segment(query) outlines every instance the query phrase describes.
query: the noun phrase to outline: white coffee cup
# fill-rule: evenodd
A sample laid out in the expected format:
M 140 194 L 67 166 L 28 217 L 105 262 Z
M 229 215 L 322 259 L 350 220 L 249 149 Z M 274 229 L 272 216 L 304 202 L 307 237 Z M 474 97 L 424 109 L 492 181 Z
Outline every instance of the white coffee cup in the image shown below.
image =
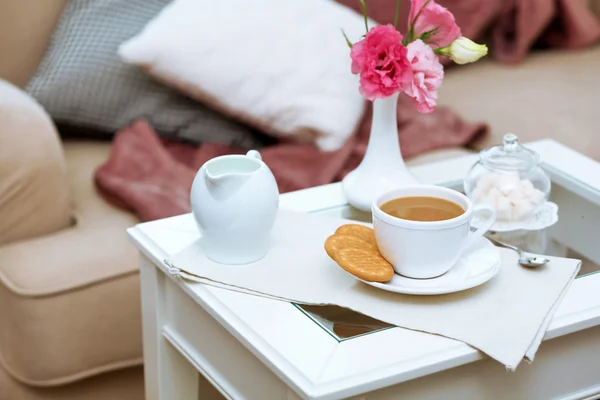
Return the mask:
M 444 274 L 457 262 L 463 251 L 471 245 L 475 239 L 486 233 L 496 220 L 496 213 L 492 208 L 483 205 L 475 207 L 468 197 L 457 191 L 443 187 L 431 185 L 420 185 L 406 187 L 390 191 L 378 197 L 373 203 L 372 208 L 373 222 L 377 245 L 384 258 L 391 263 L 397 273 L 406 277 L 423 279 L 436 277 Z M 451 219 L 439 221 L 417 221 L 401 219 L 390 215 L 382 211 L 380 207 L 388 201 L 395 199 L 416 196 L 433 197 L 451 201 L 463 208 L 464 213 L 457 217 Z M 470 225 L 472 217 L 475 212 L 487 212 L 489 216 L 482 225 L 474 232 L 470 232 Z

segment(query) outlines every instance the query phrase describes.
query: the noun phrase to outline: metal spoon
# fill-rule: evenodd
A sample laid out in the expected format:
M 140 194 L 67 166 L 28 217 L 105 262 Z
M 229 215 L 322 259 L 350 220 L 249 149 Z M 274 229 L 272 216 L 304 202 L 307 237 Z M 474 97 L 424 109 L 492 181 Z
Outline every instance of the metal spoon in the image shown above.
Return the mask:
M 524 251 L 518 247 L 487 237 L 491 242 L 497 245 L 514 250 L 519 254 L 519 264 L 526 267 L 531 268 L 536 268 L 540 267 L 544 265 L 550 261 L 548 258 L 530 253 Z

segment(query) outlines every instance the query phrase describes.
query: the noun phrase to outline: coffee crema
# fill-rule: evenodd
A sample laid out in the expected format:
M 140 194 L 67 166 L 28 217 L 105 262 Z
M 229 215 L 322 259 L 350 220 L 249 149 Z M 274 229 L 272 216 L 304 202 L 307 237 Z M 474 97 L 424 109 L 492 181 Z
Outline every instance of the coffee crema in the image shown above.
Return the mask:
M 427 222 L 440 221 L 452 219 L 464 214 L 465 210 L 459 205 L 449 200 L 435 197 L 419 196 L 403 197 L 390 200 L 381 205 L 380 209 L 387 214 L 397 218 L 414 221 L 420 221 Z

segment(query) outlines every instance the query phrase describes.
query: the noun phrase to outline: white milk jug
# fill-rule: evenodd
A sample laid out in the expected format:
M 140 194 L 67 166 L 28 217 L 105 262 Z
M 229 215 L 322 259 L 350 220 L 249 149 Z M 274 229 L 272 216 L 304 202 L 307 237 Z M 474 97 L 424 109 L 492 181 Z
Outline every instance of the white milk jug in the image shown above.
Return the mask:
M 227 155 L 214 158 L 206 162 L 199 170 L 194 180 L 191 191 L 191 204 L 193 214 L 202 236 L 200 242 L 206 256 L 216 262 L 227 264 L 245 264 L 260 260 L 266 255 L 270 244 L 270 234 L 277 214 L 279 199 L 278 189 L 274 176 L 257 151 L 251 150 L 245 155 Z

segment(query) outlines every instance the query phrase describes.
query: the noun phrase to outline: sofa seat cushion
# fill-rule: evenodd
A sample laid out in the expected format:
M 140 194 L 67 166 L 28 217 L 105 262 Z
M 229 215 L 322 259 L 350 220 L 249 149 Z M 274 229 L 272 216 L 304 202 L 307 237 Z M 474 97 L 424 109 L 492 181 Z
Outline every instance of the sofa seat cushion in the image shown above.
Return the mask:
M 46 388 L 32 387 L 21 383 L 13 379 L 0 365 L 0 399 L 5 400 L 144 400 L 144 384 L 143 367 L 139 366 L 111 372 L 70 384 L 57 387 Z
M 110 143 L 78 142 L 66 141 L 64 145 L 76 224 L 72 227 L 47 235 L 4 245 L 0 249 L 0 359 L 3 366 L 15 379 L 33 386 L 51 386 L 71 382 L 102 372 L 142 364 L 140 295 L 137 252 L 127 241 L 125 229 L 137 223 L 135 216 L 110 205 L 97 195 L 93 183 L 93 171 L 109 156 Z
M 532 53 L 523 63 L 514 65 L 499 64 L 490 59 L 459 68 L 452 68 L 448 70 L 440 92 L 439 104 L 449 106 L 462 117 L 471 121 L 484 121 L 490 125 L 492 133 L 476 146 L 480 148 L 500 142 L 504 134 L 510 132 L 517 134 L 523 142 L 552 138 L 596 160 L 600 160 L 600 140 L 598 118 L 598 106 L 600 102 L 600 80 L 598 76 L 600 61 L 600 45 L 577 51 L 554 50 Z

